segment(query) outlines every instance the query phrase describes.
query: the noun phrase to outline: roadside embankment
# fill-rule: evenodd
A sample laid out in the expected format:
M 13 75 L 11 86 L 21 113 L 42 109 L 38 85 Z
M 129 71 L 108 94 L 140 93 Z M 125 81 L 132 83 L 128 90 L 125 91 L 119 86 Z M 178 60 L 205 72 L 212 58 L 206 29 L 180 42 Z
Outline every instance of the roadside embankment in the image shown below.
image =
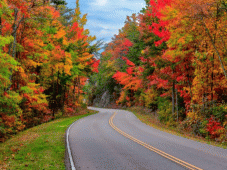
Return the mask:
M 215 146 L 220 147 L 225 149 L 227 148 L 227 144 L 226 142 L 224 143 L 217 142 L 211 139 L 202 137 L 194 134 L 190 131 L 185 131 L 179 128 L 178 126 L 174 127 L 170 125 L 166 124 L 160 122 L 158 118 L 158 113 L 153 113 L 148 109 L 141 107 L 131 107 L 127 109 L 126 110 L 130 111 L 135 114 L 138 119 L 144 123 L 155 128 L 169 133 L 187 138 L 193 140 L 200 142 L 209 144 Z
M 32 169 L 30 170 L 37 169 L 53 169 L 64 170 L 65 168 L 64 160 L 65 150 L 65 141 L 64 136 L 68 126 L 77 120 L 95 113 L 97 112 L 89 110 L 86 114 L 69 117 L 57 119 L 48 123 L 45 123 L 22 132 L 5 142 L 0 144 L 0 169 L 4 170 L 5 169 Z

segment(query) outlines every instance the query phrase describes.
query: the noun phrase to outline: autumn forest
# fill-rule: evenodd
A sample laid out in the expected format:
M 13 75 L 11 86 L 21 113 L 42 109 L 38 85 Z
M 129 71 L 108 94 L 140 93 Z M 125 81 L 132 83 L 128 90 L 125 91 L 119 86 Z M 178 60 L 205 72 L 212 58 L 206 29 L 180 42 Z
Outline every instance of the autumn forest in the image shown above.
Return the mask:
M 128 108 L 135 106 L 149 109 L 157 116 L 158 121 L 170 127 L 178 128 L 202 137 L 223 143 L 227 142 L 227 18 L 227 0 L 146 0 L 146 7 L 141 9 L 140 13 L 127 16 L 124 25 L 109 43 L 105 44 L 102 40 L 90 35 L 89 30 L 84 28 L 87 22 L 87 14 L 81 14 L 79 0 L 76 0 L 76 9 L 69 9 L 64 0 L 1 0 L 0 5 L 0 141 L 2 142 L 19 132 L 29 128 L 52 120 L 62 116 L 69 115 L 79 108 L 86 108 L 86 105 L 95 105 L 95 99 L 100 98 L 106 91 L 111 97 L 108 107 Z M 101 47 L 104 51 L 99 54 Z
M 86 15 L 81 15 L 79 5 L 79 1 L 75 2 L 77 6 L 75 10 L 69 9 L 65 6 L 65 1 L 52 1 L 52 3 L 46 0 L 33 0 L 29 1 L 25 0 L 4 0 L 0 2 L 0 74 L 0 134 L 2 141 L 11 135 L 23 130 L 51 120 L 59 116 L 72 112 L 72 110 L 80 106 L 82 99 L 82 88 L 87 79 L 87 75 L 97 72 L 97 61 L 92 54 L 98 51 L 97 43 L 90 44 L 97 38 L 89 35 L 89 30 L 83 29 L 86 22 Z
M 155 114 L 160 122 L 168 126 L 192 133 L 198 136 L 215 140 L 221 142 L 226 142 L 227 132 L 227 75 L 226 71 L 227 67 L 226 27 L 227 21 L 227 1 L 223 0 L 188 0 L 184 1 L 180 0 L 146 0 L 146 7 L 137 15 L 128 16 L 124 26 L 106 47 L 100 58 L 99 73 L 90 77 L 89 92 L 90 102 L 101 93 L 105 89 L 113 95 L 113 99 L 117 105 L 125 108 L 135 106 L 140 106 L 148 108 Z

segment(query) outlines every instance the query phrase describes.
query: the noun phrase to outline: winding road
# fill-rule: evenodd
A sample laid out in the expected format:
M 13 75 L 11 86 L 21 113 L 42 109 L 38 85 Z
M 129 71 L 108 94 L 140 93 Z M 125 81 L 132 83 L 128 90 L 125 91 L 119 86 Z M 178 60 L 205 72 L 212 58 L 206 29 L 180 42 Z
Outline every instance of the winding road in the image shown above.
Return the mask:
M 227 170 L 227 150 L 194 141 L 158 130 L 146 125 L 136 118 L 134 114 L 128 111 L 112 109 L 105 109 L 89 107 L 89 109 L 100 111 L 98 112 L 100 113 L 86 117 L 75 122 L 67 131 L 67 150 L 66 165 L 66 169 L 79 170 L 179 170 L 184 169 L 203 170 Z

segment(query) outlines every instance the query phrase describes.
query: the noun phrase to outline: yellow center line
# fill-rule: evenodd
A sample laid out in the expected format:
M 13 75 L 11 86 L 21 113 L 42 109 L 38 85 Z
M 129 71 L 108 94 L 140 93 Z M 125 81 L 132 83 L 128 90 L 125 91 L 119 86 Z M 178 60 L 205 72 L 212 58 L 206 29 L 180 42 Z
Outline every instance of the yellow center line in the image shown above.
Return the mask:
M 174 162 L 183 166 L 184 167 L 185 167 L 191 170 L 204 170 L 202 169 L 197 167 L 184 161 L 177 158 L 160 150 L 137 139 L 124 132 L 118 128 L 113 124 L 113 119 L 117 113 L 114 113 L 109 120 L 109 123 L 111 127 L 122 135 L 131 140 L 137 143 L 154 152 Z

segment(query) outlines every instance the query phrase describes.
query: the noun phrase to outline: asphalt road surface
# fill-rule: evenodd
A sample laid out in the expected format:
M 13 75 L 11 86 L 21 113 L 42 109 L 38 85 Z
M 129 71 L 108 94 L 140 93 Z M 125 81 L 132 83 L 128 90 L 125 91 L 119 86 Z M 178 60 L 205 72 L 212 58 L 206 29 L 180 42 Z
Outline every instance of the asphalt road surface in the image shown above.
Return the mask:
M 137 119 L 135 115 L 128 111 L 109 109 L 103 109 L 90 107 L 89 109 L 100 111 L 98 114 L 92 115 L 79 120 L 71 126 L 68 132 L 68 146 L 72 156 L 72 160 L 71 164 L 74 165 L 76 170 L 156 170 L 179 170 L 183 169 L 210 170 L 227 170 L 227 150 L 194 141 L 181 137 L 169 134 L 158 130 L 146 125 Z M 70 159 L 66 158 L 66 165 L 67 169 L 71 169 L 70 163 Z

